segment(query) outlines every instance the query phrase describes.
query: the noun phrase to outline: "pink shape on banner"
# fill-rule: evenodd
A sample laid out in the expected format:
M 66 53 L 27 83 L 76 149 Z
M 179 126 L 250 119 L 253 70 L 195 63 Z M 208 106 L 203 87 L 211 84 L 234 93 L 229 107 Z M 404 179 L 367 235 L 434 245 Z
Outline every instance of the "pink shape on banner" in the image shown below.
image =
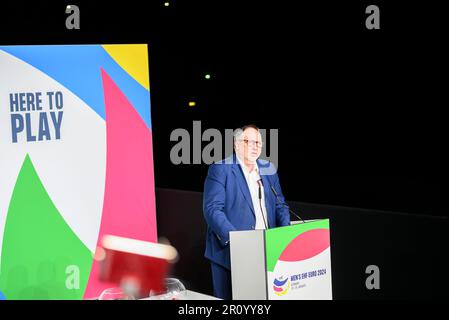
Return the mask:
M 108 234 L 153 242 L 157 242 L 157 234 L 152 146 L 152 134 L 135 109 L 118 87 L 105 71 L 101 68 L 105 103 L 107 139 L 107 160 L 105 193 L 103 210 L 97 246 L 99 246 L 103 236 Z M 84 297 L 84 299 L 98 297 L 104 289 L 115 285 L 101 282 L 98 279 L 99 264 L 94 260 Z
M 283 288 L 278 288 L 280 287 L 273 286 L 273 290 L 277 292 L 279 292 L 283 291 Z
M 307 231 L 301 234 L 291 241 L 286 248 L 282 253 L 279 260 L 283 261 L 287 261 L 294 262 L 308 259 L 313 257 L 317 255 L 326 249 L 330 247 L 330 236 L 329 229 L 315 229 L 313 230 Z

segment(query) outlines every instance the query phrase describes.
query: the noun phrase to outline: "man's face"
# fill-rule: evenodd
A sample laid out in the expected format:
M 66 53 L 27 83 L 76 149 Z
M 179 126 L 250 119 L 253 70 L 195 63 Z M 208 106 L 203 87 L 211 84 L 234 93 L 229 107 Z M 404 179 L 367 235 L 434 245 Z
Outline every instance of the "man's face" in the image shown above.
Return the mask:
M 242 134 L 239 138 L 236 143 L 236 152 L 240 158 L 244 159 L 247 163 L 255 163 L 258 158 L 260 157 L 262 149 L 262 138 L 260 132 L 253 128 L 247 128 Z

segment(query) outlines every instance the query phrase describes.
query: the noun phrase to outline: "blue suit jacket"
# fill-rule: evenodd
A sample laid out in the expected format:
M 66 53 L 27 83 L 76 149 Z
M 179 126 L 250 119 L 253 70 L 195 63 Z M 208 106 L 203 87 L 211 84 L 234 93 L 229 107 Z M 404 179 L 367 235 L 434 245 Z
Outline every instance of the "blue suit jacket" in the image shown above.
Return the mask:
M 252 201 L 249 189 L 243 172 L 241 166 L 237 163 L 235 153 L 232 157 L 210 165 L 205 183 L 203 197 L 203 213 L 208 226 L 206 240 L 205 257 L 214 262 L 230 270 L 229 232 L 239 230 L 251 230 L 255 228 L 256 220 Z M 263 181 L 264 191 L 269 228 L 271 228 L 290 225 L 290 218 L 288 208 L 285 204 L 279 181 L 278 175 L 274 172 L 270 175 L 263 175 L 262 168 L 266 168 L 269 162 L 261 160 L 257 160 Z M 278 201 L 272 191 L 271 186 L 275 188 L 280 200 Z

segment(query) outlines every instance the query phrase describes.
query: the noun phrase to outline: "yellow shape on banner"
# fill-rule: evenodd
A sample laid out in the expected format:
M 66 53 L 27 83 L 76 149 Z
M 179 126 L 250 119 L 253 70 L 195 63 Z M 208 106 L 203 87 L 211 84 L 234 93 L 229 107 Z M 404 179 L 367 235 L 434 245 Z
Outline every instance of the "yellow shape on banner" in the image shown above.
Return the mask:
M 111 57 L 132 77 L 145 88 L 149 91 L 149 74 L 148 57 L 147 44 L 132 44 L 130 45 L 101 45 Z

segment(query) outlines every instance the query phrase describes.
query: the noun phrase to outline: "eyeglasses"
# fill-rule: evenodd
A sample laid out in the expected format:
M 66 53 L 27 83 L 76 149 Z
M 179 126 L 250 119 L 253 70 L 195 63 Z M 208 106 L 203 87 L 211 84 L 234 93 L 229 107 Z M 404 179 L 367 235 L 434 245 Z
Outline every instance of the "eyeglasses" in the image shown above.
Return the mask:
M 241 141 L 245 142 L 245 144 L 250 146 L 251 147 L 255 146 L 259 148 L 263 146 L 263 142 L 261 141 L 250 140 L 246 139 L 242 139 Z

